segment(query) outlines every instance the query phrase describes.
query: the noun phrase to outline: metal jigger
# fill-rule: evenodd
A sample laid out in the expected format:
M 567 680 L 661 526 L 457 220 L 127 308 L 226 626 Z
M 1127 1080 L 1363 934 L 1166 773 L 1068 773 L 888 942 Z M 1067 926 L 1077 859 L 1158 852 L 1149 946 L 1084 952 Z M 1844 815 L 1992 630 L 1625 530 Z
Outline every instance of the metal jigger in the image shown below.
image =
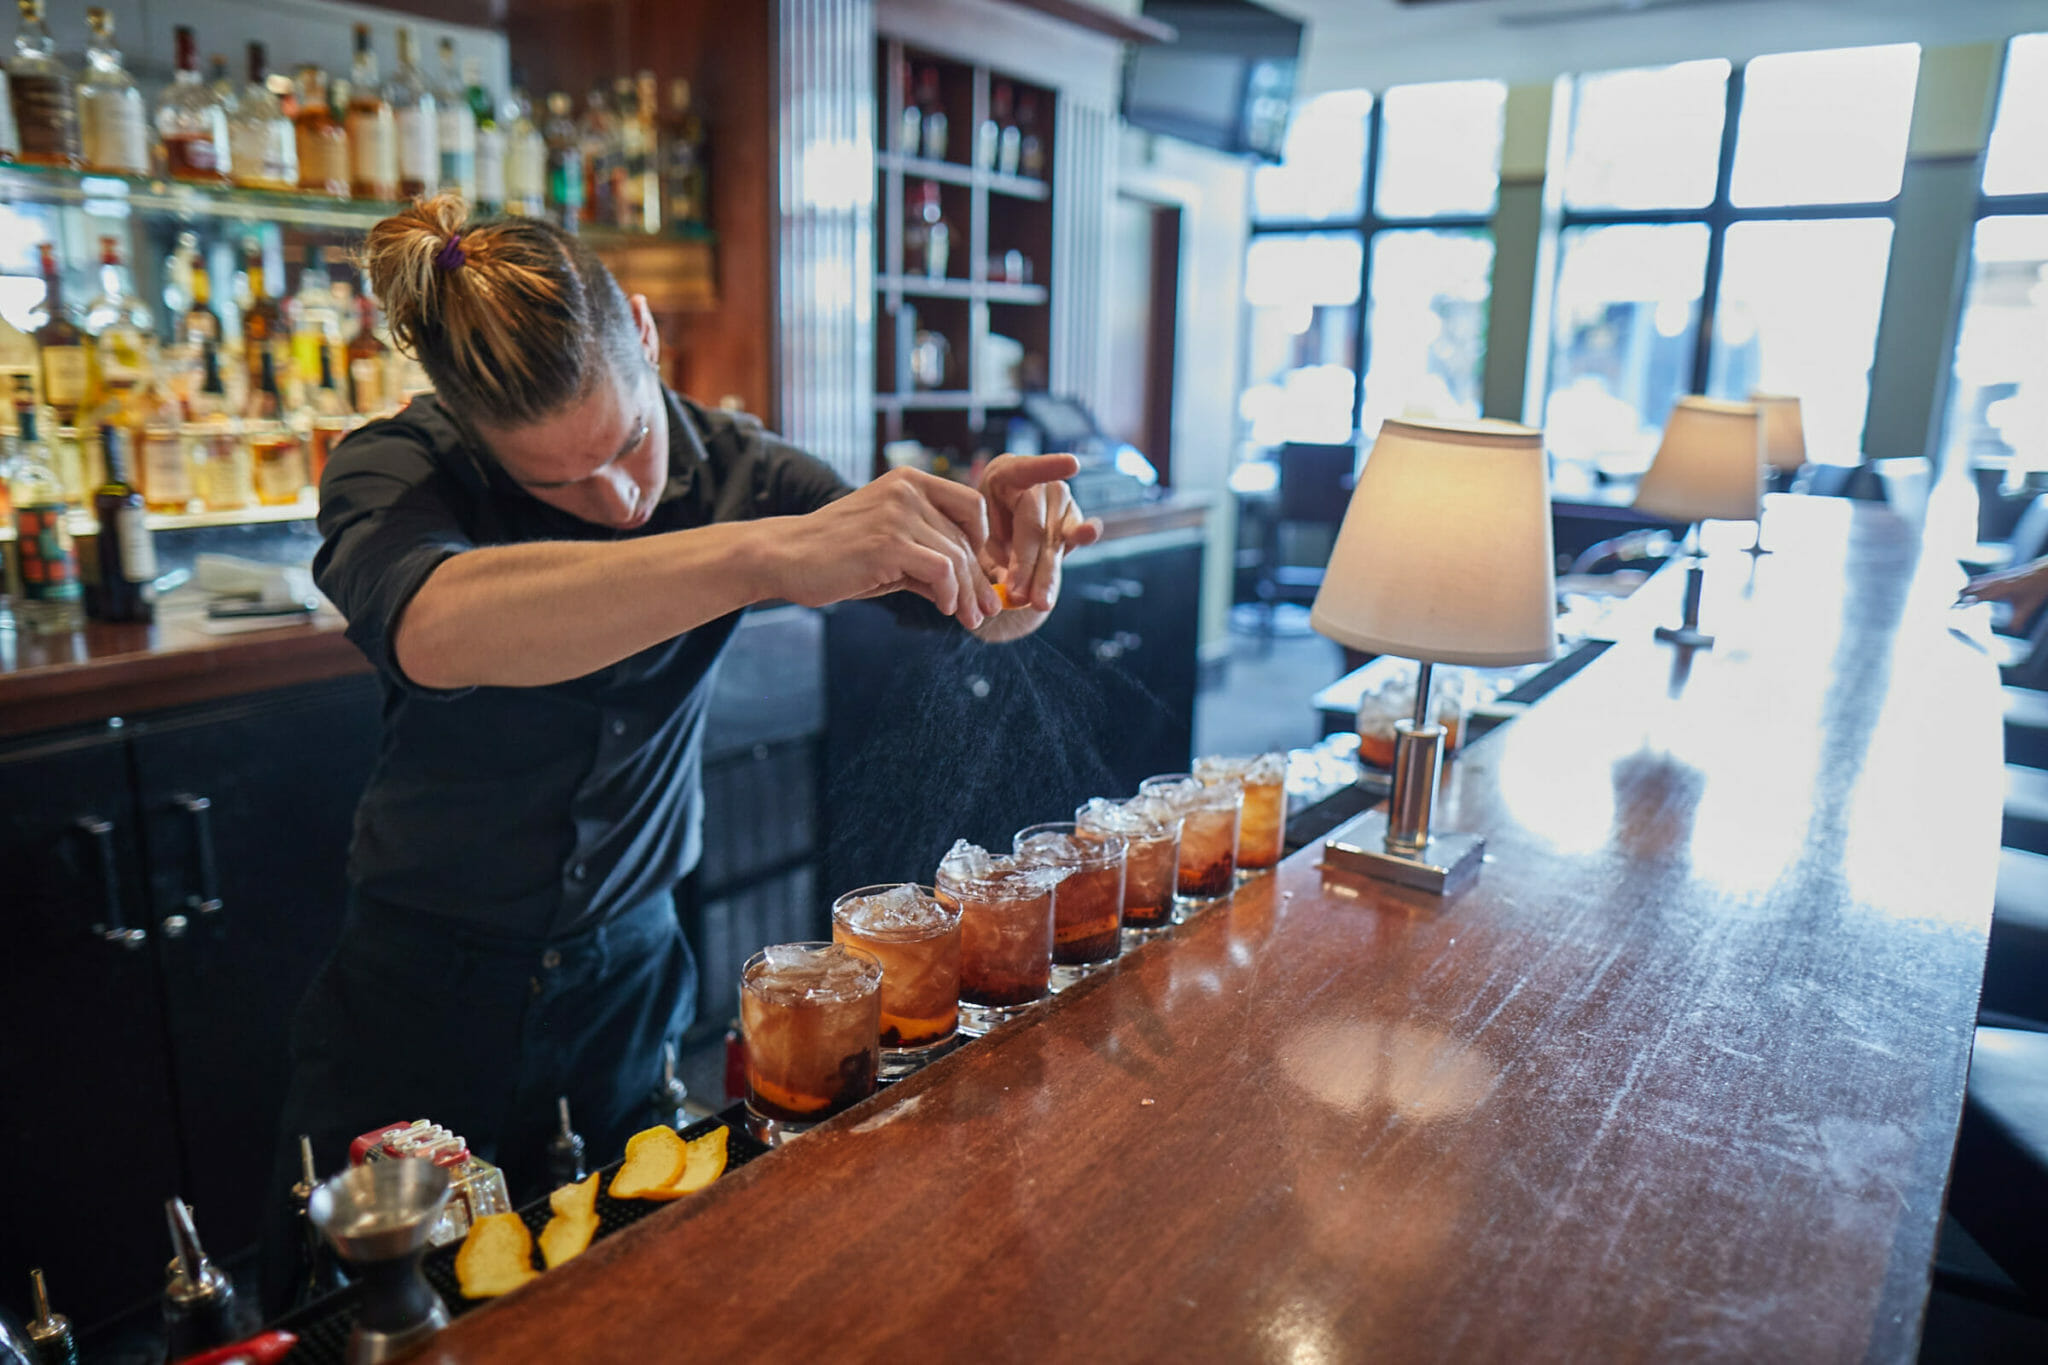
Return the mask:
M 313 1191 L 308 1204 L 309 1217 L 350 1269 L 360 1288 L 356 1319 L 346 1353 L 347 1365 L 375 1365 L 409 1350 L 450 1322 L 447 1307 L 419 1271 L 430 1231 L 450 1194 L 448 1172 L 424 1159 L 395 1159 L 366 1162 L 328 1180 Z
M 1325 859 L 1331 865 L 1444 895 L 1455 894 L 1472 880 L 1483 862 L 1484 838 L 1462 833 L 1431 835 L 1433 805 L 1441 767 L 1445 730 L 1428 719 L 1433 664 L 1420 662 L 1414 719 L 1395 722 L 1395 763 L 1386 811 L 1371 811 L 1325 842 Z

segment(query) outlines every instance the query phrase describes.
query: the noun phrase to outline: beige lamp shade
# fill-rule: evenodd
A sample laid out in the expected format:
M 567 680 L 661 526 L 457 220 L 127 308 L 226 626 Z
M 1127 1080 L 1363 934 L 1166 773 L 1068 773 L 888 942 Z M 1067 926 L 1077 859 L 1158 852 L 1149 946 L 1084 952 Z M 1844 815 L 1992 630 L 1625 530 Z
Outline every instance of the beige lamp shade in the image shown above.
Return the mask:
M 1762 420 L 1756 403 L 1689 396 L 1679 399 L 1671 413 L 1653 463 L 1641 480 L 1634 505 L 1637 509 L 1672 521 L 1693 522 L 1707 519 L 1754 520 L 1760 517 Z
M 1450 664 L 1501 667 L 1555 657 L 1554 568 L 1546 460 L 1540 431 L 1503 422 L 1447 423 L 1391 418 L 1384 423 L 1357 482 L 1312 611 L 1311 622 L 1320 633 L 1353 649 Z
M 1806 463 L 1801 404 L 1798 397 L 1757 392 L 1749 396 L 1761 411 L 1763 426 L 1763 462 L 1771 469 L 1785 471 L 1796 470 Z

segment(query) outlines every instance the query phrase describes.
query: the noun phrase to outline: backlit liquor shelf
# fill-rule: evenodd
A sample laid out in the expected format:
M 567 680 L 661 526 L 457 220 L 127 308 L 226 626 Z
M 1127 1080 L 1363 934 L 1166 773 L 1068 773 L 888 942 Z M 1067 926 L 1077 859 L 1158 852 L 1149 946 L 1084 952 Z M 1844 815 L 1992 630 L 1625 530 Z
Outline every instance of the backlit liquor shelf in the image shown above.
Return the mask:
M 1614 621 L 1615 646 L 1516 720 L 1460 753 L 1440 800 L 1444 826 L 1485 833 L 1489 858 L 1473 886 L 1447 899 L 1325 867 L 1315 844 L 1034 1010 L 767 1154 L 736 1142 L 734 1170 L 438 1334 L 430 1358 L 463 1362 L 641 1360 L 654 1342 L 685 1341 L 705 1356 L 797 1359 L 827 1341 L 838 1358 L 1092 1359 L 1264 1358 L 1276 1349 L 1324 1360 L 1641 1359 L 1684 1348 L 1717 1358 L 1913 1360 L 1965 1075 L 1995 874 L 1999 756 L 1992 661 L 1948 628 L 1955 571 L 1891 510 L 1842 500 L 1786 498 L 1772 500 L 1773 556 L 1710 555 L 1699 609 L 1719 638 L 1713 650 L 1678 650 L 1652 638 L 1687 589 L 1681 573 L 1657 575 Z M 1881 1144 L 1882 1166 L 1842 1156 L 1850 1133 Z

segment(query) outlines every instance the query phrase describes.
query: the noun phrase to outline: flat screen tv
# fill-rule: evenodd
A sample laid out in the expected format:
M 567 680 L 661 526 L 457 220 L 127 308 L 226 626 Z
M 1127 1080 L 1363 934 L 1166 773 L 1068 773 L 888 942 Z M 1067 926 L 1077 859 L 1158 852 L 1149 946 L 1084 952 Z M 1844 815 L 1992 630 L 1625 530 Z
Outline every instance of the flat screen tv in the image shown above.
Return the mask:
M 1144 0 L 1143 15 L 1174 26 L 1179 36 L 1176 42 L 1136 46 L 1126 64 L 1122 96 L 1122 117 L 1134 126 L 1233 153 L 1280 160 L 1291 106 L 1305 25 L 1248 0 Z

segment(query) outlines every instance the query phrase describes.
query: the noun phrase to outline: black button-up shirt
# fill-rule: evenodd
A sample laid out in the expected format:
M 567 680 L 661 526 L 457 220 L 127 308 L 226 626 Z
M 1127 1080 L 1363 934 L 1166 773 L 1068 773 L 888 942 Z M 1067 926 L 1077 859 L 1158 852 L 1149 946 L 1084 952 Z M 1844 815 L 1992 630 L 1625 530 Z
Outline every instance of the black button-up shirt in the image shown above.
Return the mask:
M 584 522 L 532 497 L 471 443 L 432 396 L 419 397 L 395 417 L 367 425 L 338 445 L 322 478 L 316 582 L 348 620 L 348 636 L 376 664 L 384 689 L 384 728 L 380 756 L 357 812 L 348 872 L 357 894 L 376 904 L 456 919 L 517 939 L 546 940 L 578 933 L 671 888 L 695 866 L 701 851 L 700 761 L 713 671 L 740 618 L 732 613 L 584 677 L 546 686 L 430 690 L 405 678 L 393 651 L 400 615 L 431 572 L 446 558 L 476 547 L 549 540 L 607 540 L 815 510 L 848 490 L 832 469 L 763 431 L 753 419 L 703 408 L 666 391 L 671 448 L 669 482 L 647 524 L 626 533 Z M 653 585 L 620 583 L 620 592 L 656 590 Z

